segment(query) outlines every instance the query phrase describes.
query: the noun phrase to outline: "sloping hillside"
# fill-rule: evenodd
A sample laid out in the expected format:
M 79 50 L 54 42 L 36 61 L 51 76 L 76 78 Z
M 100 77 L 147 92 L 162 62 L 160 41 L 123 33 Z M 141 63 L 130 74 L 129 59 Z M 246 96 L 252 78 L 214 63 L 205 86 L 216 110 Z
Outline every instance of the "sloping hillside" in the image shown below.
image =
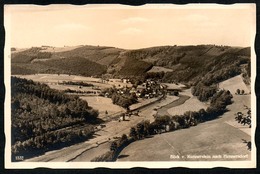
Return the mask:
M 105 66 L 102 65 L 95 62 L 93 62 L 81 57 L 70 57 L 68 58 L 58 59 L 41 62 L 38 63 L 42 64 L 42 65 L 51 67 L 58 68 L 59 72 L 55 72 L 57 73 L 72 74 L 76 74 L 86 76 L 100 75 L 106 72 L 106 70 Z
M 128 76 L 133 75 L 138 75 L 143 74 L 151 69 L 153 65 L 150 63 L 136 59 L 131 58 L 127 58 L 124 64 L 121 69 L 120 68 L 119 74 Z
M 51 53 L 44 52 L 44 53 L 39 51 L 42 49 L 37 47 L 32 47 L 32 48 L 24 50 L 25 51 L 15 52 L 12 54 L 12 60 L 11 58 L 12 63 L 29 63 L 33 60 L 36 59 L 49 58 L 51 57 Z
M 65 74 L 71 74 L 87 76 L 91 76 L 100 75 L 106 72 L 106 67 L 97 63 L 88 60 L 84 58 L 76 57 L 70 57 L 72 58 L 55 59 L 51 59 L 47 61 L 42 61 L 31 63 L 12 63 L 12 67 L 11 68 L 12 74 L 16 75 L 23 74 L 34 74 L 39 73 L 56 74 L 60 74 L 58 73 Z
M 244 90 L 245 93 L 249 93 L 250 91 L 250 90 L 245 84 L 243 81 L 242 77 L 239 75 L 224 81 L 219 84 L 219 88 L 221 89 L 225 89 L 230 91 L 233 95 L 234 94 L 237 92 L 237 89 L 242 90 Z
M 122 49 L 118 49 L 113 47 L 104 47 L 88 46 L 84 46 L 68 51 L 60 52 L 53 54 L 57 57 L 65 57 L 63 58 L 70 57 L 83 57 L 91 61 L 96 62 L 102 65 L 106 65 L 106 66 L 110 65 L 113 60 L 117 58 Z
M 66 51 L 52 52 L 43 52 L 41 48 L 33 48 L 20 52 L 12 54 L 12 74 L 27 74 L 40 72 L 43 73 L 68 73 L 78 75 L 83 75 L 87 76 L 92 75 L 100 75 L 105 73 L 118 76 L 142 76 L 154 66 L 158 66 L 172 70 L 165 73 L 162 79 L 165 82 L 181 82 L 194 84 L 195 83 L 202 80 L 208 85 L 222 81 L 235 76 L 241 74 L 246 64 L 250 65 L 250 47 L 244 48 L 224 46 L 206 45 L 199 45 L 197 46 L 163 46 L 132 50 L 125 50 L 111 47 L 87 46 L 75 47 L 75 49 L 70 49 Z
M 125 55 L 129 58 L 134 59 L 132 58 L 152 63 L 155 66 L 160 66 L 171 69 L 174 71 L 165 73 L 163 81 L 170 82 L 174 81 L 177 82 L 186 82 L 193 83 L 198 81 L 205 76 L 205 81 L 209 80 L 209 83 L 219 82 L 227 79 L 241 73 L 241 69 L 240 65 L 250 62 L 250 48 L 242 48 L 225 46 L 205 45 L 200 45 L 196 46 L 171 46 L 155 47 L 128 51 Z
M 65 147 L 79 142 L 86 141 L 94 134 L 93 127 L 98 121 L 98 112 L 90 107 L 87 102 L 74 96 L 70 96 L 56 90 L 50 89 L 50 87 L 45 84 L 36 83 L 31 80 L 21 79 L 13 76 L 11 79 L 12 86 L 11 97 L 11 117 L 12 123 L 11 127 L 12 135 L 12 157 L 15 161 L 15 156 L 20 155 L 25 158 L 37 155 L 44 152 L 52 149 Z

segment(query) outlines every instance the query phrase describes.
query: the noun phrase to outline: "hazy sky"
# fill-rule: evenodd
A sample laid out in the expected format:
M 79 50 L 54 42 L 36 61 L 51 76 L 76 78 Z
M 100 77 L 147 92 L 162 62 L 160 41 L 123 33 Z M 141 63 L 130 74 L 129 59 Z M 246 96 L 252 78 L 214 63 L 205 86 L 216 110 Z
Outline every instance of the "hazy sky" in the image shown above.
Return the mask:
M 186 45 L 211 44 L 237 46 L 250 46 L 251 41 L 250 38 L 252 27 L 255 21 L 254 6 L 245 5 L 243 6 L 219 6 L 215 5 L 215 7 L 202 5 L 196 5 L 196 8 L 188 6 L 165 5 L 160 7 L 156 6 L 141 6 L 135 7 L 119 5 L 94 5 L 82 6 L 62 5 L 40 6 L 21 6 L 13 6 L 5 6 L 5 22 L 9 22 L 10 28 L 6 25 L 7 32 L 10 32 L 11 38 L 11 47 L 21 47 L 19 48 L 44 45 L 57 46 L 95 45 L 108 46 L 112 46 L 122 48 L 131 49 L 165 45 Z

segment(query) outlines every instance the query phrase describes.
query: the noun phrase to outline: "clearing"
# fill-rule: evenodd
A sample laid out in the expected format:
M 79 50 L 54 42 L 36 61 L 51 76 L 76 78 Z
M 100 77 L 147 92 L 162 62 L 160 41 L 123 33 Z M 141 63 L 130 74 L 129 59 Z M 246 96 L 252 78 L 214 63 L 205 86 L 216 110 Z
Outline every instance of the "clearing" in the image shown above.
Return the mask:
M 162 85 L 166 85 L 167 87 L 167 89 L 172 89 L 176 90 L 185 88 L 186 86 L 182 84 L 178 83 L 161 83 Z
M 80 46 L 71 46 L 57 47 L 47 47 L 44 49 L 40 51 L 43 52 L 54 52 L 52 53 L 58 52 L 62 52 L 69 51 L 73 50 L 77 48 L 83 47 L 83 45 L 78 45 Z
M 201 109 L 205 109 L 209 106 L 205 103 L 201 102 L 196 98 L 198 97 L 193 96 L 187 100 L 181 105 L 179 105 L 175 107 L 173 107 L 167 110 L 168 113 L 173 116 L 174 115 L 181 115 L 185 113 L 187 111 L 199 111 Z
M 51 85 L 57 85 L 58 82 L 67 81 L 76 81 L 81 82 L 81 81 L 92 84 L 97 87 L 101 88 L 101 89 L 113 87 L 113 85 L 118 88 L 125 87 L 125 86 L 130 87 L 133 85 L 130 83 L 125 83 L 120 79 L 109 79 L 109 81 L 105 81 L 104 79 L 103 83 L 101 78 L 89 77 L 73 75 L 61 74 L 35 74 L 33 75 L 14 75 L 21 78 L 23 78 L 30 79 L 37 82 L 46 83 L 50 85 L 52 82 L 53 84 Z
M 223 81 L 224 82 L 219 83 L 219 87 L 220 89 L 224 89 L 228 90 L 233 94 L 235 94 L 237 90 L 237 89 L 244 90 L 246 94 L 250 93 L 250 87 L 247 87 L 243 81 L 242 77 L 240 76 L 242 75 L 237 75 L 239 76 L 236 76 L 227 80 Z
M 125 109 L 117 105 L 113 104 L 111 99 L 109 98 L 98 96 L 81 96 L 80 98 L 87 101 L 89 105 L 90 106 L 95 109 L 99 111 L 99 118 L 103 118 L 110 115 L 122 112 L 122 113 L 125 112 Z M 106 115 L 105 113 L 107 110 L 108 114 Z
M 174 71 L 171 69 L 159 66 L 153 66 L 152 69 L 151 68 L 148 72 L 147 70 L 148 74 L 150 72 L 170 72 Z
M 178 99 L 169 104 L 158 109 L 158 114 L 159 116 L 166 115 L 172 116 L 177 115 L 181 115 L 185 113 L 187 111 L 198 111 L 201 109 L 206 109 L 208 106 L 208 104 L 199 101 L 196 97 L 191 94 L 191 89 L 185 89 L 187 90 L 183 90 L 178 97 L 175 98 L 179 98 Z

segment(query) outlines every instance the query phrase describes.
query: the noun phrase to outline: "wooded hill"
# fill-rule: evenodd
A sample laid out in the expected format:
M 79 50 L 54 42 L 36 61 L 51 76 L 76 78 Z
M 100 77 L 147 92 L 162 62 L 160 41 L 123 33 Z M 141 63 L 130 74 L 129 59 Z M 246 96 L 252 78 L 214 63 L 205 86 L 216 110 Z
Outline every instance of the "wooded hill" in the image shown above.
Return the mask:
M 197 46 L 164 46 L 141 49 L 133 50 L 126 50 L 110 47 L 88 46 L 82 46 L 69 51 L 57 52 L 45 52 L 39 48 L 33 48 L 12 54 L 12 74 L 23 74 L 46 73 L 62 73 L 89 76 L 99 76 L 102 74 L 110 74 L 114 76 L 125 77 L 138 76 L 142 76 L 154 66 L 160 66 L 174 70 L 171 72 L 166 72 L 162 80 L 166 82 L 185 82 L 194 83 L 199 81 L 203 78 L 209 83 L 214 83 L 217 81 L 221 81 L 239 74 L 244 73 L 244 77 L 250 77 L 247 73 L 250 73 L 250 47 L 245 48 L 224 46 L 208 45 L 199 45 Z
M 11 137 L 12 145 L 12 157 L 19 156 L 30 157 L 48 150 L 62 147 L 82 141 L 86 140 L 92 136 L 94 132 L 93 125 L 98 122 L 98 111 L 92 109 L 86 101 L 74 96 L 69 96 L 59 91 L 51 89 L 47 85 L 33 82 L 34 81 L 13 77 L 11 79 L 12 84 L 11 99 L 11 123 L 12 139 Z

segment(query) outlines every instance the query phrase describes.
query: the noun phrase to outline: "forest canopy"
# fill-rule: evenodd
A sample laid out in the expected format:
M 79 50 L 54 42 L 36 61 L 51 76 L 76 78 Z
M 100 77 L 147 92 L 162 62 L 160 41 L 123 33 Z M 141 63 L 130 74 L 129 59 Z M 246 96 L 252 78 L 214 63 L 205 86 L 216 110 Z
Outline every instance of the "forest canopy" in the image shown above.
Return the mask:
M 11 111 L 12 151 L 12 155 L 21 155 L 25 156 L 52 148 L 66 146 L 72 143 L 85 140 L 91 137 L 94 132 L 93 125 L 97 123 L 98 111 L 91 108 L 87 102 L 75 96 L 70 96 L 56 90 L 51 89 L 48 85 L 34 82 L 29 80 L 13 77 L 11 79 L 12 86 L 11 97 Z

